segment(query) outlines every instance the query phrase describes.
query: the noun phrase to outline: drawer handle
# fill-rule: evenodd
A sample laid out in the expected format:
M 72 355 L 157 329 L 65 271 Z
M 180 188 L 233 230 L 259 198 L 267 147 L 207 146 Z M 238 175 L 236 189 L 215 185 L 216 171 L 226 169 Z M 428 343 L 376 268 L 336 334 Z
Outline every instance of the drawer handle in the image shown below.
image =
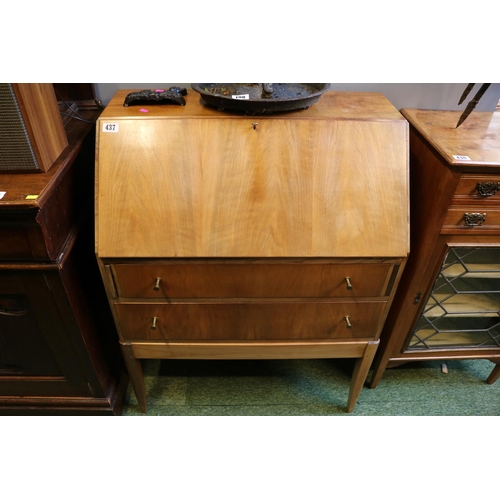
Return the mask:
M 349 316 L 345 316 L 344 318 L 346 322 L 346 327 L 348 328 L 352 328 L 352 325 L 350 321 L 350 317 Z
M 482 225 L 486 220 L 486 213 L 481 214 L 481 213 L 474 212 L 472 213 L 465 213 L 463 219 L 464 217 L 464 225 L 467 226 L 482 226 Z
M 346 279 L 345 280 L 347 284 L 347 290 L 352 290 L 353 288 L 352 283 L 351 285 L 350 277 L 348 276 L 344 278 Z
M 153 288 L 154 291 L 159 291 L 160 289 L 161 278 L 159 277 L 157 277 L 155 281 L 155 284 Z
M 8 299 L 0 299 L 0 315 L 13 316 L 21 316 L 27 313 L 27 309 L 20 304 L 16 301 L 12 299 Z
M 154 330 L 156 329 L 157 317 L 153 317 L 152 320 L 151 329 Z
M 478 190 L 478 195 L 482 197 L 486 197 L 495 195 L 500 189 L 500 182 L 494 182 L 488 181 L 486 182 L 481 182 L 477 183 L 476 188 L 477 192 Z
M 14 365 L 0 364 L 0 376 L 7 375 L 20 375 L 24 373 L 24 372 L 23 368 L 17 365 Z

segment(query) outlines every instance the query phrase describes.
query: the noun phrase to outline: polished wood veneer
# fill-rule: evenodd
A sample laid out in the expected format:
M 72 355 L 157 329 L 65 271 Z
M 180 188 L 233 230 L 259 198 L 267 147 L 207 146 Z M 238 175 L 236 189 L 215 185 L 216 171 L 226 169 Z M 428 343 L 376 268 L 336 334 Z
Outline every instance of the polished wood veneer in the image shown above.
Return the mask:
M 351 119 L 335 119 L 329 115 L 346 104 L 346 97 L 334 93 L 324 95 L 319 103 L 307 110 L 282 116 L 246 117 L 223 116 L 215 110 L 200 117 L 191 95 L 189 108 L 167 108 L 164 116 L 157 118 L 153 115 L 138 120 L 136 107 L 129 112 L 134 119 L 121 119 L 120 98 L 111 102 L 101 120 L 97 162 L 107 167 L 98 171 L 98 184 L 101 195 L 98 201 L 97 253 L 102 257 L 295 257 L 341 256 L 400 257 L 408 245 L 408 231 L 394 231 L 393 227 L 406 226 L 408 201 L 407 172 L 399 166 L 407 163 L 407 129 L 403 119 L 373 119 L 366 110 L 354 111 Z M 119 126 L 119 133 L 104 133 L 101 128 L 114 119 Z
M 391 273 L 397 271 L 395 259 L 382 262 L 372 262 L 368 260 L 353 261 L 348 259 L 332 262 L 318 262 L 308 259 L 295 262 L 284 261 L 280 262 L 258 260 L 236 263 L 232 260 L 216 260 L 197 262 L 175 259 L 157 263 L 115 264 L 110 267 L 119 297 L 159 299 L 174 297 L 178 298 L 257 297 L 291 298 L 304 297 L 376 297 L 391 294 Z

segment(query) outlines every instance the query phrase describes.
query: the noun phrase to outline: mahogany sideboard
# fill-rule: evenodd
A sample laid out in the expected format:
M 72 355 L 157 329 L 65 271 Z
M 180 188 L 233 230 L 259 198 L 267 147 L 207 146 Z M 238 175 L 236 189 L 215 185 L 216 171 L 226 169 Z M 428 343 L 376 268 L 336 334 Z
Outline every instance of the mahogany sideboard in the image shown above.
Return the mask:
M 0 172 L 0 415 L 115 415 L 121 413 L 128 379 L 120 350 L 117 346 L 117 334 L 95 257 L 94 246 L 93 186 L 94 182 L 95 122 L 100 111 L 95 104 L 78 112 L 88 123 L 72 118 L 65 126 L 68 143 L 47 172 L 27 173 Z
M 186 96 L 186 106 L 161 104 L 123 107 L 128 90 L 119 90 L 98 119 L 96 159 L 96 252 L 133 387 L 142 411 L 146 413 L 146 395 L 140 360 L 150 358 L 209 359 L 356 358 L 346 410 L 353 411 L 379 343 L 379 335 L 399 281 L 409 251 L 408 204 L 408 122 L 380 93 L 327 92 L 309 109 L 273 115 L 247 116 L 219 111 L 204 104 L 192 91 Z
M 460 127 L 456 128 L 461 113 L 457 111 L 439 111 L 403 109 L 402 113 L 410 123 L 411 248 L 409 258 L 381 337 L 381 345 L 374 363 L 370 386 L 375 388 L 386 369 L 405 362 L 445 359 L 488 359 L 497 364 L 486 382 L 493 383 L 500 374 L 500 260 L 500 112 L 473 112 Z

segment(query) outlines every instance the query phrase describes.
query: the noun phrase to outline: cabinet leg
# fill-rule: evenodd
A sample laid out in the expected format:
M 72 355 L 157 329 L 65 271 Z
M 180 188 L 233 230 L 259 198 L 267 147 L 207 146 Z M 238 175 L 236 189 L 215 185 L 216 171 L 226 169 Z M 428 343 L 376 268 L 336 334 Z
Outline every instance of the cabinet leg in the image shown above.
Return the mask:
M 486 381 L 489 384 L 493 384 L 500 376 L 500 364 L 496 364 L 496 365 L 488 377 Z
M 368 386 L 373 389 L 377 386 L 381 379 L 384 373 L 387 368 L 389 359 L 389 354 L 385 354 L 381 359 L 377 359 L 374 364 L 371 379 L 369 382 Z
M 368 374 L 371 365 L 378 347 L 379 341 L 368 343 L 363 357 L 358 359 L 355 366 L 351 382 L 348 400 L 347 411 L 352 412 L 355 406 Z
M 139 360 L 135 358 L 131 345 L 120 343 L 121 348 L 124 359 L 129 375 L 141 412 L 146 413 L 146 395 L 144 379 L 142 370 L 142 366 Z

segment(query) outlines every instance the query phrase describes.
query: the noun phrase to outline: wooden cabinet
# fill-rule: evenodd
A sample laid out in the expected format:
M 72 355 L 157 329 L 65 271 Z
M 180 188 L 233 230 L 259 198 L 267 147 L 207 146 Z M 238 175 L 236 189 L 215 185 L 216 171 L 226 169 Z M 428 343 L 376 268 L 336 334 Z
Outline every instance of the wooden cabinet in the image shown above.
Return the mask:
M 401 111 L 410 123 L 411 219 L 411 247 L 410 256 L 381 338 L 381 346 L 376 357 L 371 385 L 375 387 L 387 367 L 410 361 L 437 359 L 466 359 L 483 358 L 499 363 L 500 357 L 500 119 L 500 113 L 475 112 L 457 129 L 460 112 L 432 111 L 409 109 Z M 491 384 L 500 374 L 500 369 L 498 363 L 488 380 Z
M 223 359 L 340 357 L 357 358 L 347 409 L 352 412 L 377 347 L 379 335 L 408 254 L 408 124 L 381 94 L 327 93 L 312 108 L 284 114 L 252 117 L 220 112 L 201 104 L 197 94 L 189 93 L 186 106 L 168 105 L 123 107 L 126 91 L 119 91 L 99 118 L 96 172 L 96 252 L 135 392 L 142 410 L 147 411 L 140 359 L 149 358 Z
M 93 170 L 95 145 L 94 136 L 95 128 L 88 123 L 74 119 L 65 126 L 69 143 L 47 173 L 0 173 L 0 330 L 0 415 L 99 415 L 120 413 L 128 379 L 124 370 L 121 353 L 116 343 L 116 331 L 94 253 Z M 98 111 L 94 104 L 94 109 L 81 110 L 80 114 L 87 120 L 96 120 Z

